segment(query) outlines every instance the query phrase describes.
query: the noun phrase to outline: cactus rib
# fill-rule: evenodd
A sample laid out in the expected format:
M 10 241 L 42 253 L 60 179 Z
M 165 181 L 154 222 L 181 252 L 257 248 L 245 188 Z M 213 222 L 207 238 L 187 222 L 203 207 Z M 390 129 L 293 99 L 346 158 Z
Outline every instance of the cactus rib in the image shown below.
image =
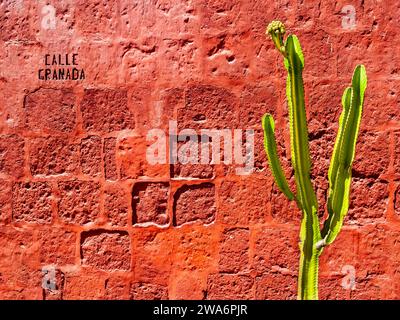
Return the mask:
M 277 153 L 276 141 L 275 136 L 275 125 L 273 117 L 269 114 L 265 114 L 262 119 L 262 125 L 264 132 L 264 146 L 275 182 L 280 191 L 286 195 L 289 200 L 294 200 L 295 196 L 290 189 L 287 181 L 283 172 Z

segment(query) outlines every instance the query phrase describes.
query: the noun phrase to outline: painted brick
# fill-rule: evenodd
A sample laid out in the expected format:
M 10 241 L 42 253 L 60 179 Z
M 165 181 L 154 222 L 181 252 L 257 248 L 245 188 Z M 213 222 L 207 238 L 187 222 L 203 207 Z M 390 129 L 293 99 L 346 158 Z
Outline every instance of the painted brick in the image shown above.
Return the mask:
M 104 211 L 109 223 L 114 226 L 126 226 L 128 221 L 128 216 L 130 212 L 129 207 L 131 200 L 129 193 L 125 188 L 120 186 L 116 184 L 107 184 L 105 187 L 105 198 Z
M 43 265 L 71 265 L 75 264 L 76 249 L 76 234 L 73 232 L 67 231 L 60 228 L 47 228 L 39 231 L 38 235 L 38 239 L 40 246 L 40 260 Z
M 16 135 L 2 135 L 0 138 L 0 172 L 16 178 L 20 178 L 24 173 L 24 162 L 25 164 L 24 155 L 24 148 L 25 144 L 23 138 Z
M 169 223 L 169 217 L 167 209 L 169 192 L 169 187 L 168 183 L 162 183 L 152 182 L 150 183 L 138 183 L 134 185 L 133 192 L 133 223 L 154 223 L 159 225 L 163 225 Z
M 174 224 L 178 226 L 189 222 L 200 221 L 205 224 L 209 224 L 215 220 L 216 205 L 215 204 L 215 188 L 213 184 L 209 183 L 205 183 L 197 185 L 186 185 L 180 188 L 174 195 Z
M 105 178 L 108 180 L 116 180 L 118 175 L 116 165 L 116 139 L 114 138 L 106 138 L 104 141 L 103 153 L 104 155 L 104 164 Z
M 107 132 L 117 131 L 125 129 L 134 129 L 134 120 L 127 104 L 127 92 L 122 90 L 110 90 L 86 89 L 83 99 L 80 106 L 82 114 L 84 128 L 86 131 Z
M 285 274 L 275 273 L 268 273 L 255 279 L 255 284 L 256 298 L 264 300 L 295 300 L 297 297 L 297 278 L 293 276 Z
M 214 300 L 214 299 L 221 300 L 227 300 L 231 299 L 242 300 L 248 300 L 253 298 L 253 288 L 254 282 L 252 278 L 247 275 L 240 275 L 218 274 L 213 274 L 208 277 L 207 299 Z
M 51 193 L 52 191 L 50 185 L 45 182 L 27 182 L 25 183 L 15 183 L 13 187 L 12 196 L 12 212 L 13 220 L 31 223 L 37 223 L 44 224 L 52 222 L 52 210 L 53 202 Z
M 67 223 L 80 224 L 86 224 L 95 221 L 99 215 L 100 211 L 100 205 L 99 201 L 100 193 L 100 184 L 96 182 L 75 180 L 73 181 L 63 181 L 58 183 L 58 187 L 60 191 L 60 197 L 58 205 L 58 212 L 61 219 Z
M 71 89 L 47 89 L 41 88 L 25 96 L 24 108 L 27 126 L 33 131 L 42 131 L 50 133 L 70 133 L 75 129 L 76 123 L 76 116 L 75 95 Z
M 30 150 L 30 168 L 32 175 L 56 175 L 77 173 L 79 166 L 79 147 L 77 144 L 71 143 L 66 138 L 60 137 L 49 137 L 45 138 L 36 138 L 31 141 Z
M 101 138 L 98 136 L 90 136 L 81 140 L 80 149 L 80 161 L 82 172 L 83 173 L 88 175 L 94 177 L 101 175 L 102 171 L 102 155 Z
M 221 244 L 219 264 L 219 268 L 220 272 L 233 273 L 247 271 L 249 264 L 249 239 L 250 233 L 248 229 L 239 228 L 235 229 L 228 229 L 224 231 L 222 235 Z
M 131 285 L 130 296 L 132 300 L 167 300 L 168 298 L 168 291 L 167 287 L 155 284 L 147 283 L 135 283 Z
M 111 271 L 116 270 L 129 270 L 130 268 L 131 247 L 129 235 L 125 232 L 114 232 L 98 230 L 99 231 L 89 231 L 82 234 L 81 243 L 82 261 L 83 265 L 89 265 L 101 270 Z
M 236 122 L 236 111 L 238 103 L 237 99 L 228 89 L 213 86 L 200 84 L 189 87 L 186 93 L 186 102 L 184 108 L 178 108 L 178 128 L 190 128 L 195 130 L 200 128 L 209 129 L 232 128 Z

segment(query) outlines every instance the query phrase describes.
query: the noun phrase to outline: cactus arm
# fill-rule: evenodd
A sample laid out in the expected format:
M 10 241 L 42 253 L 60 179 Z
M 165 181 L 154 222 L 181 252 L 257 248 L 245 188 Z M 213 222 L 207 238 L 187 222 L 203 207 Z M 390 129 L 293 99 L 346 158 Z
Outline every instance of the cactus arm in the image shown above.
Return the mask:
M 339 121 L 339 127 L 333 151 L 329 169 L 328 174 L 329 183 L 332 188 L 333 189 L 339 164 L 338 157 L 339 159 L 339 147 L 343 142 L 343 134 L 344 122 L 347 117 L 348 112 L 350 108 L 352 92 L 352 87 L 347 87 L 344 92 L 342 98 L 342 102 L 343 110 L 340 116 Z
M 296 36 L 292 35 L 287 38 L 285 46 L 285 52 L 286 56 L 284 62 L 288 72 L 287 85 L 287 94 L 289 110 L 292 162 L 294 168 L 298 198 L 303 214 L 300 233 L 300 248 L 301 252 L 300 263 L 298 299 L 318 299 L 318 291 L 317 287 L 318 279 L 318 258 L 321 251 L 315 244 L 321 240 L 317 210 L 318 206 L 316 196 L 311 183 L 310 174 L 311 163 L 310 159 L 304 95 L 304 89 L 302 77 L 302 71 L 304 67 L 304 60 L 300 44 Z
M 351 89 L 346 89 L 342 101 L 344 109 L 341 116 L 339 124 L 339 130 L 328 174 L 330 186 L 328 197 L 328 208 L 329 218 L 325 221 L 322 233 L 325 244 L 329 244 L 333 242 L 339 233 L 343 223 L 344 218 L 348 211 L 351 180 L 351 171 L 355 153 L 355 149 L 360 125 L 365 91 L 367 84 L 367 77 L 365 67 L 359 64 L 355 69 L 352 80 L 352 85 Z
M 328 209 L 329 215 L 327 219 L 324 223 L 324 226 L 321 234 L 324 239 L 324 245 L 326 245 L 326 237 L 329 231 L 334 215 L 332 210 L 332 206 L 333 194 L 334 190 L 340 190 L 335 188 L 337 178 L 340 179 L 342 186 L 344 177 L 338 176 L 338 172 L 343 172 L 339 170 L 339 155 L 341 150 L 340 146 L 344 145 L 343 144 L 344 134 L 344 127 L 347 116 L 350 109 L 352 92 L 352 87 L 347 87 L 344 92 L 342 98 L 342 102 L 343 110 L 340 116 L 339 121 L 339 126 L 337 135 L 328 172 L 329 186 L 327 207 Z
M 276 141 L 275 136 L 275 125 L 273 117 L 269 114 L 265 114 L 262 119 L 262 125 L 264 132 L 264 145 L 265 149 L 268 159 L 271 170 L 274 177 L 275 182 L 280 191 L 286 195 L 289 200 L 294 200 L 295 198 L 294 194 L 291 191 L 282 169 L 277 153 Z
M 362 112 L 364 97 L 365 92 L 367 84 L 367 79 L 365 67 L 362 65 L 358 65 L 355 69 L 352 80 L 353 93 L 351 97 L 351 105 L 356 107 L 353 115 L 350 111 L 346 123 L 346 137 L 349 138 L 344 140 L 344 147 L 343 151 L 340 155 L 345 168 L 351 168 L 354 159 L 355 153 L 355 148 L 359 130 Z

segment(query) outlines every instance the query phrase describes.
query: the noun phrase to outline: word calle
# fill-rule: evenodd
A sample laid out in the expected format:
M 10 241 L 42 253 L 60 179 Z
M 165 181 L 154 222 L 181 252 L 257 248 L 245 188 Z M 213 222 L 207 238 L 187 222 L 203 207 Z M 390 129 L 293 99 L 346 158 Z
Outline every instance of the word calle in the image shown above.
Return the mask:
M 45 54 L 44 59 L 45 68 L 38 69 L 38 76 L 39 80 L 46 80 L 44 81 L 53 80 L 85 80 L 85 75 L 84 70 L 78 68 L 78 56 L 77 52 L 72 54 Z

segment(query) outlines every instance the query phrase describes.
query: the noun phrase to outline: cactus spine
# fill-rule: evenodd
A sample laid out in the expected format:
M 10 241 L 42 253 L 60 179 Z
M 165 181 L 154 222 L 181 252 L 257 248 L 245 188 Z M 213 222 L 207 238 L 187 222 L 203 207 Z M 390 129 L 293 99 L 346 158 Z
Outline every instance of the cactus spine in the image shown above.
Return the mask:
M 317 200 L 310 177 L 311 163 L 309 151 L 308 133 L 305 106 L 302 72 L 304 68 L 304 58 L 298 38 L 294 35 L 289 35 L 284 42 L 285 27 L 280 21 L 274 21 L 269 24 L 267 31 L 284 60 L 284 65 L 287 71 L 287 78 L 286 91 L 289 115 L 291 151 L 291 160 L 294 170 L 296 186 L 296 193 L 292 192 L 285 177 L 277 154 L 274 130 L 274 120 L 270 114 L 265 114 L 262 119 L 262 125 L 264 132 L 264 144 L 271 170 L 278 188 L 291 200 L 295 200 L 302 213 L 302 217 L 300 233 L 300 266 L 298 282 L 298 299 L 318 299 L 318 265 L 319 257 L 326 245 L 331 244 L 339 233 L 348 210 L 351 178 L 351 171 L 362 112 L 362 108 L 367 81 L 366 71 L 364 65 L 358 65 L 355 69 L 352 80 L 352 85 L 345 90 L 342 99 L 343 109 L 339 121 L 339 128 L 336 140 L 328 174 L 329 184 L 329 191 L 327 204 L 328 216 L 321 231 L 318 215 L 318 205 Z

